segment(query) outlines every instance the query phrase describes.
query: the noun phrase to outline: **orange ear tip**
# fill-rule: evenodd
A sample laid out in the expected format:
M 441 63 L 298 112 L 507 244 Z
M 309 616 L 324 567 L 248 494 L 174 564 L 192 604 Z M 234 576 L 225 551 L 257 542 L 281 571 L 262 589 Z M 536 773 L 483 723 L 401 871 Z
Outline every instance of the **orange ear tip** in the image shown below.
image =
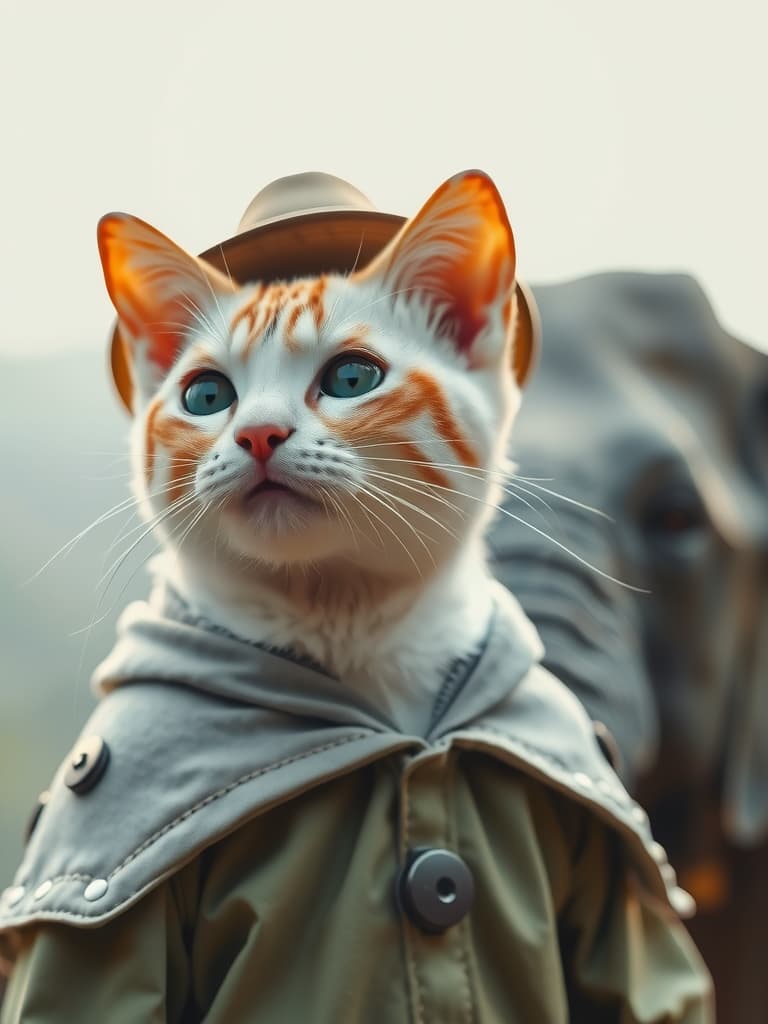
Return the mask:
M 99 251 L 105 270 L 111 261 L 110 257 L 114 255 L 114 242 L 120 239 L 121 231 L 127 218 L 125 214 L 111 212 L 101 217 L 97 225 L 97 243 Z
M 119 212 L 110 212 L 103 215 L 99 220 L 97 224 L 97 235 L 100 237 L 122 226 L 126 221 L 130 219 L 129 215 Z
M 458 173 L 451 177 L 449 181 L 460 185 L 477 187 L 478 189 L 491 192 L 494 196 L 499 196 L 499 191 L 492 177 L 486 172 L 476 168 L 472 168 Z
M 483 170 L 476 168 L 468 168 L 453 175 L 450 180 L 476 180 L 493 184 L 491 177 Z

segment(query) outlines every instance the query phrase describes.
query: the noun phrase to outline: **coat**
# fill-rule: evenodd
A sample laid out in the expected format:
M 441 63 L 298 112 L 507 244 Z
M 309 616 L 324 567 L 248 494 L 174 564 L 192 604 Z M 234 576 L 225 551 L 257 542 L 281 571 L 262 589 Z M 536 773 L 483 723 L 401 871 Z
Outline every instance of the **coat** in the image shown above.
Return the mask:
M 196 618 L 170 593 L 150 606 L 139 603 L 123 614 L 117 646 L 96 675 L 102 698 L 71 755 L 60 767 L 16 878 L 0 899 L 0 936 L 14 964 L 1 1022 L 145 1022 L 397 1024 L 565 1024 L 570 1021 L 704 1024 L 712 1020 L 711 981 L 676 912 L 691 909 L 641 810 L 628 795 L 599 748 L 590 718 L 568 690 L 538 664 L 539 644 L 515 601 L 498 586 L 493 619 L 482 650 L 448 670 L 426 737 L 402 735 L 357 693 L 315 666 L 254 646 Z

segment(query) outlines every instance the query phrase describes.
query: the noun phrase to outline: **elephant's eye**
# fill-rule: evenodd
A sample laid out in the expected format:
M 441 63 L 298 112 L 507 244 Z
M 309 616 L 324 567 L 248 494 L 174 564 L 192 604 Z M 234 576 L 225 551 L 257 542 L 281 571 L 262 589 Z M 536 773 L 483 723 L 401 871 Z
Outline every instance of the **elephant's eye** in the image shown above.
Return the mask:
M 710 543 L 715 537 L 705 506 L 692 482 L 686 481 L 676 481 L 667 483 L 652 494 L 643 506 L 640 517 L 640 525 L 647 556 L 657 571 L 678 574 L 681 579 L 689 572 L 703 571 L 709 563 Z
M 657 539 L 669 538 L 704 529 L 708 522 L 706 511 L 700 498 L 692 486 L 684 484 L 667 485 L 652 497 L 646 506 L 640 518 L 645 534 Z

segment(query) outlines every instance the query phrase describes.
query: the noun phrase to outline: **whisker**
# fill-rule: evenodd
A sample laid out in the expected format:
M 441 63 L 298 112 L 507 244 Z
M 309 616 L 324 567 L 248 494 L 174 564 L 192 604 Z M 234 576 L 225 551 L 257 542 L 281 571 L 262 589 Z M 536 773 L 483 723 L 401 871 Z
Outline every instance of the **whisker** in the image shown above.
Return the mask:
M 402 496 L 397 494 L 390 490 L 380 489 L 380 492 L 387 495 L 391 499 L 400 503 L 411 510 L 425 517 L 446 532 L 455 541 L 460 542 L 459 536 L 444 523 L 432 516 L 423 509 L 409 501 Z M 437 543 L 434 538 L 428 537 L 433 543 Z M 370 486 L 375 486 L 371 483 Z M 396 486 L 401 486 L 397 483 Z M 419 492 L 423 494 L 426 492 Z
M 632 585 L 620 580 L 601 570 L 573 551 L 561 542 L 537 527 L 499 505 L 494 504 L 476 496 L 442 485 L 431 483 L 430 486 L 456 494 L 495 509 L 510 518 L 533 531 L 572 557 L 581 564 L 603 578 L 624 588 L 637 593 L 650 594 L 649 590 Z
M 441 438 L 421 439 L 416 442 L 411 440 L 395 441 L 382 441 L 369 444 L 350 444 L 346 446 L 353 451 L 376 447 L 387 447 L 401 445 L 407 445 L 414 446 L 415 443 L 420 447 L 429 444 L 442 444 L 465 441 L 467 439 L 461 438 Z
M 384 541 L 374 521 L 371 517 L 372 515 L 381 523 L 381 519 L 375 515 L 372 511 L 368 509 L 358 496 L 353 491 L 345 491 L 346 494 L 358 503 L 363 512 L 375 533 L 382 548 L 385 547 Z
M 139 563 L 133 570 L 115 599 L 101 616 L 97 615 L 112 582 L 128 556 L 143 538 L 143 536 L 123 554 L 113 565 L 114 571 L 102 591 L 90 622 L 87 626 L 73 632 L 70 636 L 75 636 L 89 633 L 109 616 L 120 601 L 127 588 L 143 565 L 163 547 L 162 542 L 155 546 Z M 85 646 L 82 653 L 78 675 L 82 669 L 83 656 L 85 651 Z M 106 572 L 97 585 L 98 588 L 104 579 Z M 156 521 L 152 527 L 160 524 Z M 189 522 L 186 517 L 184 523 Z
M 542 486 L 528 478 L 519 477 L 515 474 L 510 474 L 492 468 L 470 467 L 452 462 L 435 462 L 373 456 L 375 462 L 398 462 L 415 466 L 433 467 L 439 469 L 446 469 L 461 475 L 472 476 L 477 479 L 488 477 L 498 483 L 499 479 L 512 483 L 511 476 L 517 479 L 521 479 L 550 495 L 598 516 L 610 522 L 614 522 L 612 517 L 601 510 Z M 515 496 L 511 491 L 499 484 L 505 493 Z
M 598 509 L 550 489 L 543 486 L 531 478 L 518 477 L 514 475 L 515 479 L 521 479 L 532 486 L 541 491 L 584 510 L 592 513 L 612 523 L 616 521 L 608 514 Z
M 221 325 L 223 329 L 223 333 L 220 340 L 224 343 L 229 333 L 228 326 L 219 299 L 219 297 L 210 280 L 207 275 L 202 271 L 200 272 L 208 287 L 217 309 L 221 321 Z
M 433 538 L 419 530 L 402 514 L 393 506 L 389 504 L 389 510 L 408 526 L 417 538 L 434 565 L 435 563 L 433 554 L 426 545 L 424 538 L 434 543 L 438 543 Z M 367 484 L 372 490 L 369 496 L 383 495 L 388 499 L 396 500 L 395 496 L 386 490 L 368 481 Z M 380 501 L 384 503 L 380 497 Z
M 356 547 L 359 551 L 359 540 L 354 528 L 354 525 L 350 517 L 339 501 L 335 497 L 328 489 L 321 485 L 317 485 L 322 500 L 327 512 L 327 507 L 325 504 L 325 498 L 331 503 L 348 527 Z
M 374 471 L 369 471 L 369 475 L 391 482 L 395 482 L 396 484 L 448 507 L 463 519 L 466 518 L 462 510 L 457 506 L 447 501 L 443 498 L 428 491 L 411 484 L 406 478 L 391 474 Z M 386 492 L 391 497 L 400 501 L 408 507 L 429 519 L 446 531 L 455 539 L 460 539 L 445 524 L 428 513 L 422 508 L 391 492 Z M 432 486 L 427 483 L 427 487 Z
M 217 336 L 213 323 L 210 318 L 188 293 L 181 293 L 180 297 L 183 305 L 196 321 L 203 329 L 205 333 L 215 337 Z
M 405 543 L 397 533 L 385 520 L 376 515 L 377 520 L 381 523 L 401 546 L 421 577 L 423 575 L 420 567 Z M 362 486 L 358 485 L 358 490 L 377 501 L 390 511 L 399 514 L 388 503 L 366 488 Z M 403 521 L 408 522 L 401 515 L 400 517 Z
M 139 544 L 158 526 L 168 518 L 180 511 L 184 510 L 190 505 L 198 501 L 195 495 L 186 495 L 175 502 L 156 516 L 147 524 L 146 528 L 136 540 L 132 542 L 128 549 L 119 556 L 97 583 L 97 588 L 103 584 L 106 576 L 110 576 L 105 589 L 108 589 L 110 583 L 122 563 Z
M 182 478 L 174 483 L 171 483 L 159 491 L 153 493 L 152 497 L 157 497 L 167 493 L 185 483 L 188 483 L 195 479 L 193 474 L 187 479 Z M 121 540 L 125 540 L 133 533 L 142 528 L 145 522 L 141 522 L 122 535 L 122 537 L 115 541 L 106 549 L 107 553 L 113 550 Z M 189 497 L 189 494 L 182 494 L 176 501 L 181 500 L 185 497 Z
M 374 456 L 373 461 L 382 461 L 397 462 L 407 465 L 417 465 L 431 466 L 450 469 L 456 474 L 479 480 L 484 478 L 475 475 L 469 467 L 460 467 L 454 463 L 449 464 L 435 463 L 401 459 L 380 459 Z M 526 499 L 502 486 L 498 485 L 502 491 L 517 499 L 535 514 L 540 516 L 546 524 L 547 521 L 541 511 L 537 509 Z M 393 474 L 391 478 L 405 481 L 411 478 Z M 368 473 L 373 471 L 368 467 Z M 488 472 L 478 470 L 478 472 Z
M 550 504 L 543 498 L 534 492 L 511 480 L 507 479 L 508 484 L 517 491 L 527 494 L 532 498 L 539 502 L 551 513 L 557 518 L 557 514 Z M 520 500 L 530 508 L 534 510 L 534 506 L 520 497 Z M 536 509 L 535 511 L 541 516 L 540 510 Z
M 92 530 L 102 523 L 126 510 L 137 503 L 136 497 L 130 496 L 108 510 L 91 523 L 63 545 L 52 555 L 45 562 L 23 585 L 27 586 L 35 580 L 60 556 L 67 554 L 72 548 Z
M 230 283 L 233 287 L 237 287 L 237 283 L 235 282 L 233 278 L 224 252 L 223 245 L 220 244 L 219 247 L 220 253 L 226 272 L 228 278 Z

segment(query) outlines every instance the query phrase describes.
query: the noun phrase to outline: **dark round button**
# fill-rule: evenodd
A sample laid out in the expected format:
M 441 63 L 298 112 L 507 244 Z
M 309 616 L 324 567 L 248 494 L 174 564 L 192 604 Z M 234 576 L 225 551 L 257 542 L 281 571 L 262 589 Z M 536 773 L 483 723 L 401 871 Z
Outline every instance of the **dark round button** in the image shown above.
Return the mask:
M 414 924 L 425 932 L 437 934 L 459 923 L 471 908 L 474 896 L 474 884 L 472 875 L 467 865 L 456 853 L 443 849 L 422 849 L 411 852 L 405 866 L 399 875 L 397 888 L 399 904 Z
M 623 761 L 621 753 L 617 743 L 612 733 L 603 722 L 596 720 L 593 724 L 594 733 L 599 747 L 606 760 L 615 771 L 620 775 L 622 769 Z
M 64 781 L 67 787 L 77 794 L 82 795 L 92 789 L 102 777 L 107 767 L 110 756 L 109 747 L 103 739 L 96 735 L 92 735 L 79 742 L 73 749 L 69 757 L 67 770 L 64 777 Z

